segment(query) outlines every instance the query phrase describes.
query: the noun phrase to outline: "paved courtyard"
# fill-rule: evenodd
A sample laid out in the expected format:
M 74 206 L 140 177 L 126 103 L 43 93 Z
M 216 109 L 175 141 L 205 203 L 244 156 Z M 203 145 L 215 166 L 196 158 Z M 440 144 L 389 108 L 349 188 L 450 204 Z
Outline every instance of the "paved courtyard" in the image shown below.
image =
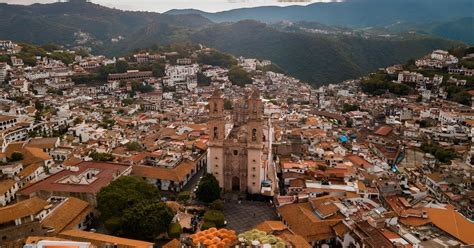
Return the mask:
M 234 202 L 226 202 L 224 205 L 224 215 L 227 222 L 227 228 L 235 230 L 239 233 L 247 230 L 252 228 L 258 224 L 266 220 L 278 220 L 278 218 L 275 210 L 269 203 L 250 201 L 242 201 L 241 204 Z

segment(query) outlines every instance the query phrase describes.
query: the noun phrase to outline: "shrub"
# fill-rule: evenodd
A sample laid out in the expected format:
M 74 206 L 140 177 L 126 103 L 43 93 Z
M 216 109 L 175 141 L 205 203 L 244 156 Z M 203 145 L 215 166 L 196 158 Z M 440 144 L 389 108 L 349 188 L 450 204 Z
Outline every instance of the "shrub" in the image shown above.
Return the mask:
M 217 227 L 216 226 L 213 222 L 204 222 L 201 227 L 201 230 L 206 230 L 213 227 Z
M 180 202 L 187 202 L 190 198 L 190 192 L 188 191 L 182 191 L 184 192 L 180 192 L 177 197 L 177 200 Z
M 138 142 L 130 142 L 126 144 L 125 147 L 127 151 L 141 151 L 142 149 L 142 145 Z
M 211 203 L 211 208 L 214 210 L 223 210 L 224 204 L 224 202 L 222 200 L 218 199 L 216 200 Z
M 10 162 L 14 162 L 23 160 L 24 156 L 22 153 L 18 152 L 13 152 L 9 159 L 7 160 Z
M 205 222 L 211 222 L 215 224 L 215 226 L 219 228 L 224 226 L 224 215 L 221 211 L 215 210 L 210 210 L 205 213 L 204 217 L 203 217 Z
M 171 223 L 169 227 L 168 233 L 169 237 L 174 239 L 175 238 L 179 238 L 182 233 L 182 228 L 179 223 Z

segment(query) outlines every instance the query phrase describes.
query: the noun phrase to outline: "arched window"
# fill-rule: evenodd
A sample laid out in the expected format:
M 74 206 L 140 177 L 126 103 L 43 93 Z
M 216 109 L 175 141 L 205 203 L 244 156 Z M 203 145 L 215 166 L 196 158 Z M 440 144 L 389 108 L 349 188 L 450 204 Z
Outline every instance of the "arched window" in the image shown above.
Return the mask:
M 254 129 L 252 129 L 252 141 L 257 141 L 257 131 L 254 127 Z
M 218 102 L 216 101 L 214 101 L 214 110 L 213 108 L 214 113 L 217 113 L 218 111 Z
M 213 131 L 213 135 L 214 139 L 218 139 L 218 128 L 216 127 L 214 127 Z

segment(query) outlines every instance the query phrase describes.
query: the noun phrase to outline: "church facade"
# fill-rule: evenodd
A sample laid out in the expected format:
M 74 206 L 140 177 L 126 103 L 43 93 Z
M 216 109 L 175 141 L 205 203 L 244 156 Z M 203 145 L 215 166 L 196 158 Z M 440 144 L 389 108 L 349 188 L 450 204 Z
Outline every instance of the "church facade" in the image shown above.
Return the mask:
M 224 192 L 243 192 L 251 194 L 258 194 L 273 195 L 276 178 L 272 158 L 272 148 L 273 130 L 271 126 L 271 122 L 263 116 L 263 103 L 257 90 L 255 90 L 242 99 L 234 103 L 231 115 L 226 115 L 224 111 L 224 100 L 222 94 L 219 90 L 215 90 L 209 101 L 210 118 L 208 122 L 209 137 L 208 152 L 208 163 L 207 171 L 215 176 Z

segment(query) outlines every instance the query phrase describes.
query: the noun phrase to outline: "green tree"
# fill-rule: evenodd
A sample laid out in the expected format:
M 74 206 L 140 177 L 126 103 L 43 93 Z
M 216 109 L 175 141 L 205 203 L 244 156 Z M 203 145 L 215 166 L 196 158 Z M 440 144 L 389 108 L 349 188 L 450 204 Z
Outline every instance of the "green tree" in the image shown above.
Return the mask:
M 228 77 L 231 82 L 235 85 L 241 86 L 245 86 L 247 84 L 252 84 L 252 79 L 248 73 L 242 68 L 239 66 L 232 66 L 228 73 Z
M 206 174 L 201 180 L 199 184 L 199 186 L 196 192 L 196 195 L 198 199 L 204 202 L 209 203 L 210 203 L 220 198 L 220 189 L 219 184 L 216 178 L 211 174 Z
M 155 201 L 153 202 L 142 202 L 124 210 L 122 220 L 122 229 L 124 236 L 137 239 L 146 240 L 152 240 L 156 239 L 158 235 L 167 231 L 170 224 L 175 214 L 172 209 L 162 202 Z
M 344 103 L 342 107 L 342 111 L 343 113 L 359 110 L 359 106 L 355 104 L 352 104 Z
M 216 200 L 214 200 L 211 204 L 211 208 L 214 210 L 223 210 L 224 204 L 224 202 L 222 200 L 218 199 Z
M 228 99 L 224 99 L 224 109 L 227 110 L 231 110 L 233 107 L 232 101 Z
M 148 84 L 146 84 L 138 82 L 132 82 L 132 92 L 138 92 L 145 93 L 150 92 L 154 90 L 154 87 Z
M 179 238 L 183 231 L 181 225 L 178 223 L 171 223 L 169 227 L 168 234 L 169 237 L 175 239 Z
M 213 222 L 204 222 L 201 226 L 201 230 L 206 230 L 213 227 L 217 227 L 216 226 Z
M 197 82 L 199 86 L 209 86 L 211 82 L 212 81 L 210 77 L 205 76 L 202 72 L 198 72 L 197 75 Z
M 112 154 L 108 153 L 101 153 L 96 151 L 92 151 L 89 155 L 93 160 L 98 161 L 112 161 L 114 160 L 114 156 Z
M 260 69 L 264 72 L 271 71 L 271 72 L 280 73 L 284 73 L 284 70 L 278 66 L 274 64 L 269 64 L 271 65 L 267 65 L 260 68 L 256 68 L 259 69 Z
M 18 152 L 13 152 L 9 158 L 7 160 L 10 162 L 15 162 L 20 161 L 24 159 L 24 155 L 22 153 Z
M 237 64 L 237 60 L 231 55 L 220 52 L 216 50 L 214 50 L 208 53 L 203 53 L 199 55 L 197 60 L 199 64 L 204 64 L 209 65 L 218 66 L 226 68 L 231 68 L 232 66 Z
M 450 149 L 446 149 L 441 146 L 437 144 L 428 144 L 426 143 L 421 146 L 421 148 L 423 152 L 432 154 L 438 160 L 442 163 L 447 163 L 456 158 L 457 157 L 457 153 L 451 148 Z
M 42 111 L 44 109 L 44 105 L 38 100 L 36 100 L 35 103 L 35 109 L 38 111 Z
M 143 149 L 141 144 L 138 142 L 130 142 L 126 144 L 125 147 L 127 151 L 141 151 Z
M 118 233 L 122 227 L 122 220 L 121 218 L 124 211 L 128 208 L 144 201 L 155 201 L 161 198 L 158 189 L 153 185 L 138 177 L 122 176 L 115 180 L 107 186 L 102 188 L 97 195 L 98 208 L 101 213 L 100 218 L 104 222 L 107 229 L 113 233 Z
M 99 125 L 100 126 L 105 129 L 108 129 L 112 127 L 116 123 L 114 119 L 111 118 L 106 116 Z
M 188 191 L 183 191 L 179 193 L 177 197 L 177 200 L 180 202 L 187 202 L 190 198 L 190 192 Z
M 217 228 L 220 228 L 224 226 L 225 218 L 224 220 L 224 215 L 222 211 L 214 210 L 209 210 L 204 214 L 203 218 L 205 222 L 210 222 L 214 223 Z
M 115 65 L 115 69 L 117 73 L 123 73 L 127 72 L 127 71 L 129 67 L 128 62 L 123 60 L 118 60 L 120 61 L 117 61 Z
M 161 77 L 165 76 L 165 64 L 161 62 L 154 62 L 152 65 L 152 72 L 154 77 Z

